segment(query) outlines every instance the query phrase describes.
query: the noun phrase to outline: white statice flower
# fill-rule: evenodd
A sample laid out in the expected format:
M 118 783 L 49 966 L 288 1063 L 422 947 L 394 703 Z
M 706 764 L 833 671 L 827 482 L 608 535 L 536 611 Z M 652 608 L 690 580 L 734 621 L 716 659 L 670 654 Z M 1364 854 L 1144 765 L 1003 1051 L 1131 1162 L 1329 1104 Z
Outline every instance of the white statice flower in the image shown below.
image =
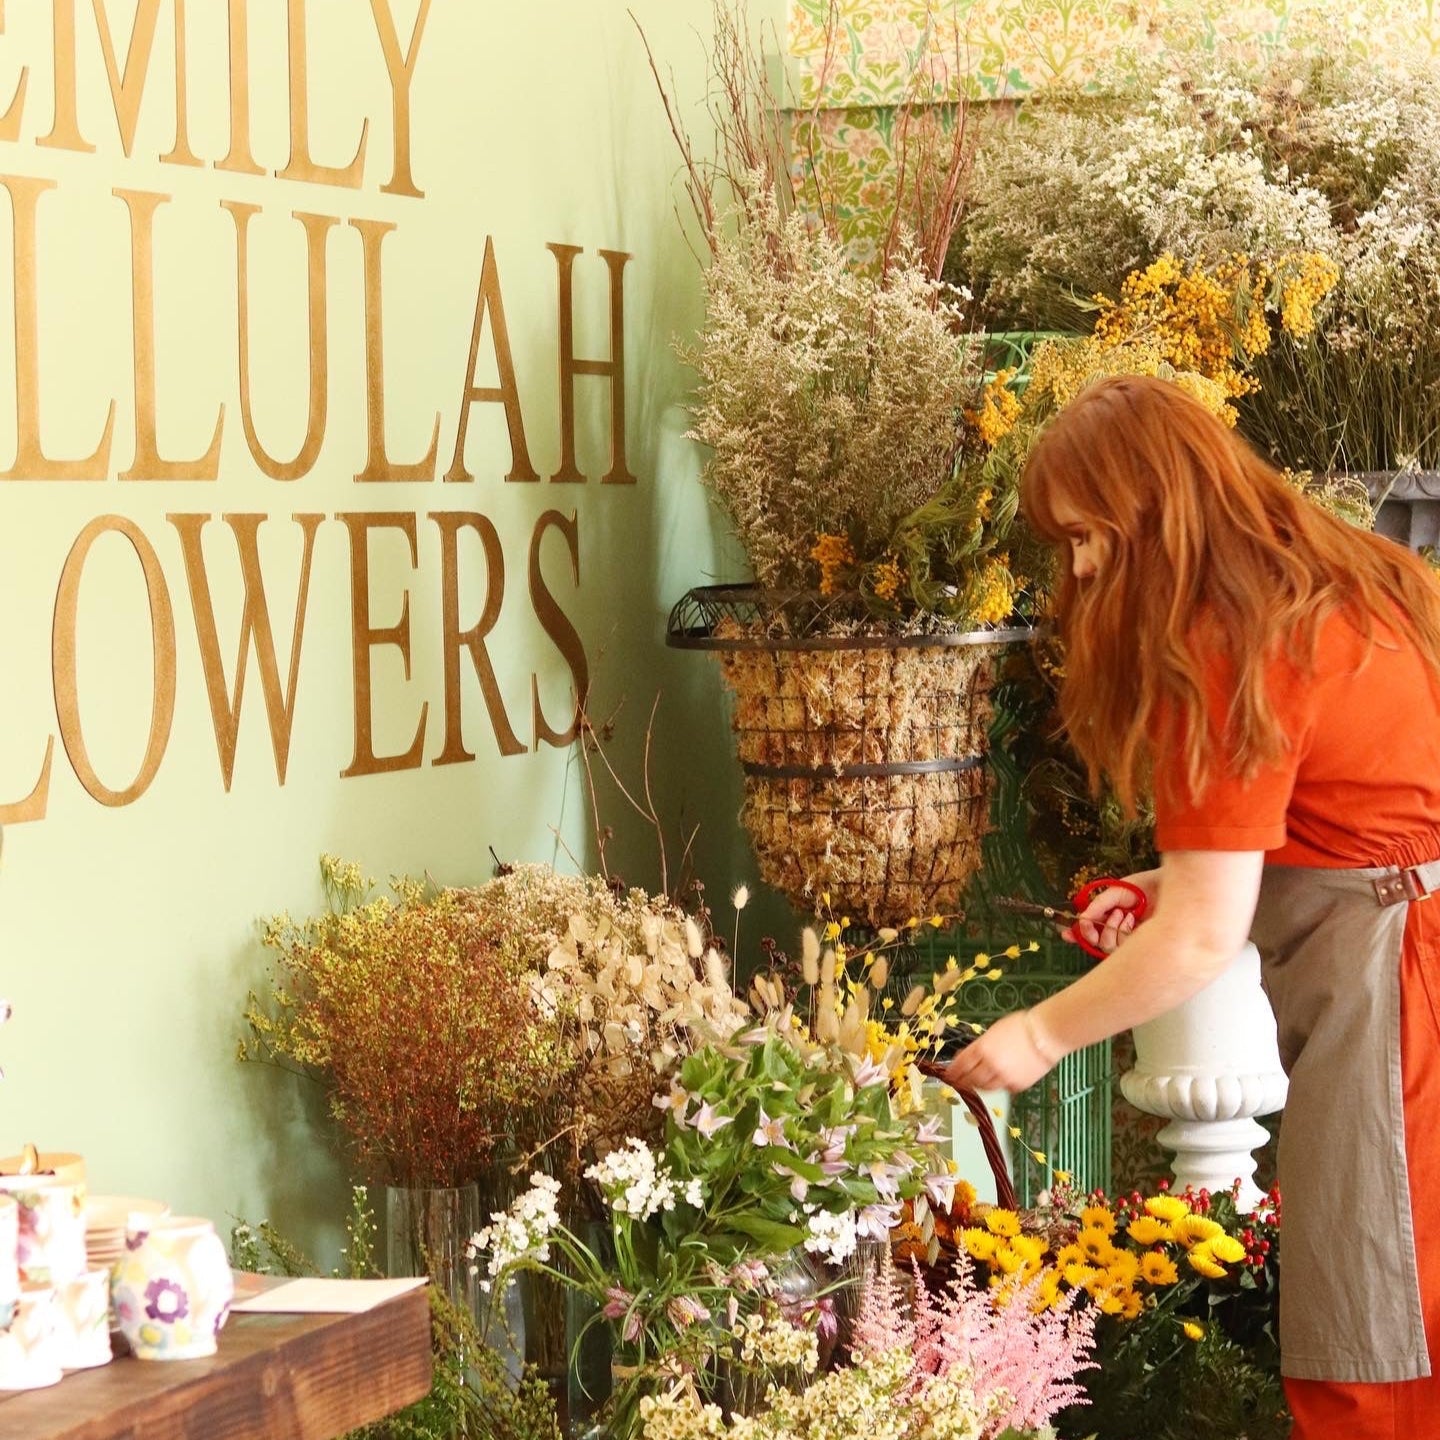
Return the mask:
M 610 1152 L 604 1159 L 586 1170 L 586 1177 L 594 1180 L 614 1212 L 644 1220 L 661 1211 L 672 1211 L 678 1201 L 699 1209 L 704 1200 L 703 1187 L 698 1177 L 680 1182 L 642 1139 L 631 1137 L 624 1147 Z
M 549 1259 L 549 1237 L 561 1223 L 556 1204 L 561 1187 L 559 1181 L 541 1172 L 534 1172 L 530 1178 L 530 1186 L 503 1212 L 492 1212 L 491 1223 L 475 1233 L 468 1242 L 467 1251 L 472 1260 L 471 1271 L 478 1274 L 480 1256 L 487 1256 L 487 1280 L 480 1281 L 482 1290 L 488 1291 L 494 1279 L 523 1260 L 545 1261 Z
M 803 1244 L 806 1250 L 835 1262 L 843 1261 L 855 1253 L 857 1240 L 857 1218 L 855 1212 L 832 1213 L 817 1209 L 810 1213 L 806 1226 L 808 1232 Z

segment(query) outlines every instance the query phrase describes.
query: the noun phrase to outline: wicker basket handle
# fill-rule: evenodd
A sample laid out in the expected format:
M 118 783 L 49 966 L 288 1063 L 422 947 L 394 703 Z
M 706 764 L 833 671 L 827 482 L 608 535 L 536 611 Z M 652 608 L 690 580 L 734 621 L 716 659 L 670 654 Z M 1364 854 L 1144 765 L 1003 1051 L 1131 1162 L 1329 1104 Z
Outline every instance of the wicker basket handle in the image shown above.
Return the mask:
M 1006 1157 L 988 1107 L 977 1092 L 951 1085 L 976 1121 L 981 1142 L 995 1182 L 997 1204 L 1000 1208 L 1019 1211 L 1018 1197 L 1009 1173 Z M 917 1066 L 923 1074 L 948 1085 L 944 1066 L 931 1062 L 920 1061 Z

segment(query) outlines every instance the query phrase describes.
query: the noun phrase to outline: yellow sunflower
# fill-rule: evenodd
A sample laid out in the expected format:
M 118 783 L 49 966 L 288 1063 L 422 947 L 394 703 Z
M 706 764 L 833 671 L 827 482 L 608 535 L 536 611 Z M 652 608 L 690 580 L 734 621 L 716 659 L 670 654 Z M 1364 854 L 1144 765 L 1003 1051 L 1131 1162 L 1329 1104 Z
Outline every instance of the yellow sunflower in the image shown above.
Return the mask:
M 1117 1288 L 1129 1288 L 1141 1274 L 1141 1260 L 1130 1250 L 1115 1250 L 1107 1267 L 1107 1277 L 1110 1283 Z
M 961 1239 L 968 1254 L 977 1261 L 988 1264 L 994 1258 L 998 1242 L 995 1236 L 984 1230 L 977 1227 L 969 1227 L 962 1232 Z
M 1147 1198 L 1143 1203 L 1145 1210 L 1150 1216 L 1167 1223 L 1172 1223 L 1191 1213 L 1189 1205 L 1184 1201 L 1171 1195 L 1160 1195 Z
M 1028 1264 L 1038 1265 L 1042 1261 L 1047 1248 L 1046 1241 L 1041 1237 L 1021 1234 L 1011 1238 L 1010 1247 Z
M 1175 1238 L 1188 1249 L 1200 1242 L 1212 1240 L 1224 1234 L 1223 1226 L 1206 1217 L 1194 1214 L 1188 1214 L 1173 1222 L 1172 1228 Z
M 1071 1243 L 1060 1248 L 1055 1254 L 1054 1263 L 1059 1268 L 1072 1264 L 1085 1264 L 1086 1257 L 1078 1245 Z
M 1227 1263 L 1237 1263 L 1245 1258 L 1246 1252 L 1244 1245 L 1235 1237 L 1222 1233 L 1210 1242 L 1212 1252 L 1218 1260 Z
M 1113 1212 L 1108 1207 L 1093 1205 L 1082 1210 L 1080 1217 L 1082 1227 L 1100 1230 L 1109 1235 L 1114 1235 L 1116 1228 L 1116 1220 Z
M 1167 1254 L 1159 1250 L 1150 1250 L 1140 1259 L 1140 1273 L 1145 1282 L 1156 1287 L 1172 1285 L 1178 1282 L 1179 1277 L 1177 1267 Z
M 1211 1247 L 1211 1242 L 1205 1241 L 1197 1244 L 1189 1252 L 1187 1258 L 1191 1268 L 1207 1278 L 1216 1279 L 1225 1278 L 1227 1273 L 1223 1265 L 1218 1262 Z
M 1127 1237 L 1134 1243 L 1143 1247 L 1149 1247 L 1172 1240 L 1174 1236 L 1170 1226 L 1151 1216 L 1147 1215 L 1132 1219 L 1126 1230 Z
M 992 1263 L 995 1268 L 1006 1276 L 1014 1275 L 1024 1267 L 1025 1261 L 1011 1245 L 1001 1244 L 996 1247 Z
M 1116 1252 L 1108 1235 L 1098 1230 L 1082 1229 L 1077 1237 L 1077 1245 L 1087 1260 L 1103 1265 L 1108 1265 Z
M 1021 1228 L 1019 1217 L 1011 1210 L 995 1209 L 987 1212 L 983 1217 L 985 1226 L 993 1235 L 1006 1238 L 1011 1238 L 1020 1234 Z

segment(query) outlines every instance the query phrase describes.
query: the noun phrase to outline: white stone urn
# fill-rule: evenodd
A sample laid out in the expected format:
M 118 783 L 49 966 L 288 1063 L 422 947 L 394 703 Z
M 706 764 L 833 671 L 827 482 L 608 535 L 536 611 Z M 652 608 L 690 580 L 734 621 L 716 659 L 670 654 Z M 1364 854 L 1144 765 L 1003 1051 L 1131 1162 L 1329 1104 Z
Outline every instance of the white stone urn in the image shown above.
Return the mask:
M 1282 1110 L 1289 1086 L 1278 1056 L 1275 1018 L 1260 983 L 1260 958 L 1253 944 L 1247 944 L 1232 965 L 1203 990 L 1170 1011 L 1133 1029 L 1137 1065 L 1121 1077 L 1121 1092 L 1137 1109 L 1171 1120 L 1156 1138 L 1175 1153 L 1172 1168 L 1176 1183 L 1221 1193 L 1240 1181 L 1238 1201 L 1241 1210 L 1251 1210 L 1262 1196 L 1254 1181 L 1255 1149 L 1267 1140 L 1267 1133 L 1254 1117 Z

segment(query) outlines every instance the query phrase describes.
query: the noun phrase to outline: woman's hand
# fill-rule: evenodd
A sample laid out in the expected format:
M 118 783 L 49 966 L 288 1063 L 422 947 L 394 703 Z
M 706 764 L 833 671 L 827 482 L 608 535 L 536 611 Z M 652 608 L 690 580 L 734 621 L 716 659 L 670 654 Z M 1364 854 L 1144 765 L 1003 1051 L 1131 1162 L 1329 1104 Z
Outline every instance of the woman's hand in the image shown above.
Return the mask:
M 1138 922 L 1130 907 L 1136 902 L 1131 892 L 1117 885 L 1108 887 L 1095 895 L 1080 914 L 1076 925 L 1060 931 L 1061 938 L 1074 944 L 1081 937 L 1107 954 L 1113 952 L 1134 929 Z M 1140 889 L 1147 899 L 1147 913 L 1153 913 L 1158 902 L 1161 872 L 1156 869 L 1125 876 L 1126 883 Z
M 1033 1011 L 1026 1010 L 1006 1015 L 992 1024 L 983 1035 L 968 1044 L 946 1067 L 945 1080 L 954 1087 L 972 1090 L 1001 1089 L 1014 1093 L 1027 1089 L 1049 1071 L 1061 1057 L 1060 1047 L 1046 1033 Z

